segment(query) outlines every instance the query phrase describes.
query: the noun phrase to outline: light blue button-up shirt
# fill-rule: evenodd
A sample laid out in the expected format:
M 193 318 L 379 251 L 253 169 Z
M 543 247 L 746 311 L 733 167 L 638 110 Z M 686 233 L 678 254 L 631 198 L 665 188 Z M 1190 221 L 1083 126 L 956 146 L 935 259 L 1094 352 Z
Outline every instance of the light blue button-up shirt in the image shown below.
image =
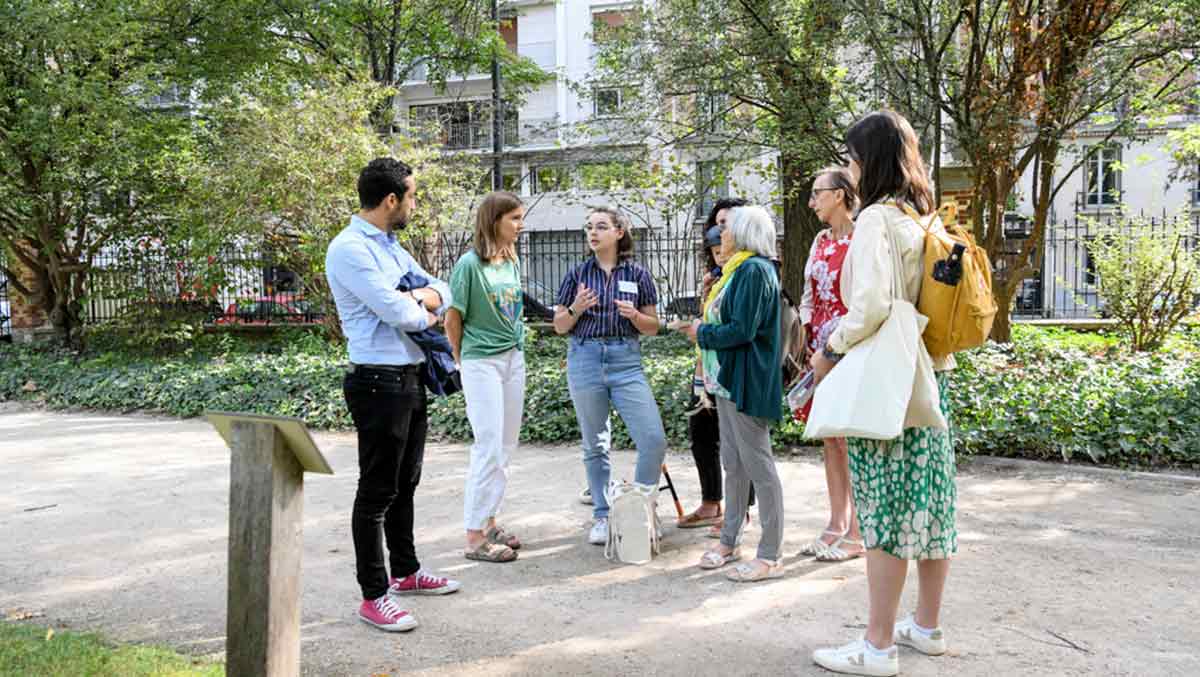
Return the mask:
M 328 248 L 326 259 L 326 275 L 348 345 L 350 362 L 357 364 L 408 365 L 424 362 L 424 353 L 406 334 L 428 328 L 427 312 L 408 295 L 396 290 L 401 278 L 411 271 L 428 278 L 430 287 L 441 295 L 442 302 L 436 314 L 444 313 L 452 304 L 451 292 L 447 284 L 426 273 L 396 239 L 355 214 L 351 219 L 350 225 L 335 237 Z

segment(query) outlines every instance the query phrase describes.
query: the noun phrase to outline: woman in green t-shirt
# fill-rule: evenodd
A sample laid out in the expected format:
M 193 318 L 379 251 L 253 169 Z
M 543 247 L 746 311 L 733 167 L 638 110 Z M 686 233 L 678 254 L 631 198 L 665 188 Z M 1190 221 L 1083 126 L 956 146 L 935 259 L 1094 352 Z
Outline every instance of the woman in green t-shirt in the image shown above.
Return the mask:
M 476 213 L 473 249 L 460 257 L 449 278 L 453 302 L 445 317 L 446 334 L 454 350 L 455 361 L 460 364 L 467 413 L 474 437 L 466 479 L 464 515 L 466 534 L 465 556 L 469 559 L 493 562 L 515 561 L 521 541 L 495 522 L 505 493 L 509 461 L 517 446 L 522 418 L 526 376 L 523 349 L 524 332 L 521 275 L 515 244 L 523 226 L 524 206 L 517 196 L 508 192 L 492 192 L 484 198 Z

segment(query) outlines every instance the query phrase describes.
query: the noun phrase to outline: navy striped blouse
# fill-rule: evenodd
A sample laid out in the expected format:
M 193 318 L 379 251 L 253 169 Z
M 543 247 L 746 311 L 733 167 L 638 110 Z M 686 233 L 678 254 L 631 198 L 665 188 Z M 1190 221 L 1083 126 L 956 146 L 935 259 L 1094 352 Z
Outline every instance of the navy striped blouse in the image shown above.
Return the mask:
M 629 319 L 621 317 L 615 304 L 615 300 L 632 301 L 637 308 L 657 304 L 657 291 L 652 277 L 646 269 L 630 259 L 623 259 L 610 275 L 604 272 L 597 263 L 596 258 L 592 256 L 572 269 L 564 278 L 557 295 L 557 305 L 566 308 L 574 301 L 580 283 L 597 293 L 598 303 L 582 313 L 571 332 L 573 336 L 583 338 L 634 337 L 640 334 Z

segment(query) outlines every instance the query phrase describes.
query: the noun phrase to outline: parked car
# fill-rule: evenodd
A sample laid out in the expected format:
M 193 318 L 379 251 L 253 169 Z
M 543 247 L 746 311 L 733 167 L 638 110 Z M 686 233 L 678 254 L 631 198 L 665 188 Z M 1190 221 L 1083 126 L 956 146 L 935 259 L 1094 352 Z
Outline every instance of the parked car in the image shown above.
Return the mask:
M 309 303 L 300 296 L 289 294 L 275 294 L 277 295 L 238 300 L 228 306 L 224 314 L 216 320 L 216 324 L 250 324 L 257 325 L 280 324 L 310 324 L 320 322 L 324 314 L 311 307 Z

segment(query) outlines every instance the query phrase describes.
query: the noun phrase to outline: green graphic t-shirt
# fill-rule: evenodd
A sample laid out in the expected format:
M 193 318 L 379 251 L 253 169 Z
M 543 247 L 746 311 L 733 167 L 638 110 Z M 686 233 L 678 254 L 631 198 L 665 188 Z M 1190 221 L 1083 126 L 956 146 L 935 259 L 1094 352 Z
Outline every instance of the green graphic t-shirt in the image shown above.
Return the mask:
M 450 278 L 453 306 L 463 317 L 462 359 L 478 359 L 498 354 L 514 348 L 523 349 L 524 325 L 522 320 L 523 300 L 519 263 L 507 260 L 496 264 L 482 262 L 475 251 L 471 250 L 464 254 L 455 265 Z

